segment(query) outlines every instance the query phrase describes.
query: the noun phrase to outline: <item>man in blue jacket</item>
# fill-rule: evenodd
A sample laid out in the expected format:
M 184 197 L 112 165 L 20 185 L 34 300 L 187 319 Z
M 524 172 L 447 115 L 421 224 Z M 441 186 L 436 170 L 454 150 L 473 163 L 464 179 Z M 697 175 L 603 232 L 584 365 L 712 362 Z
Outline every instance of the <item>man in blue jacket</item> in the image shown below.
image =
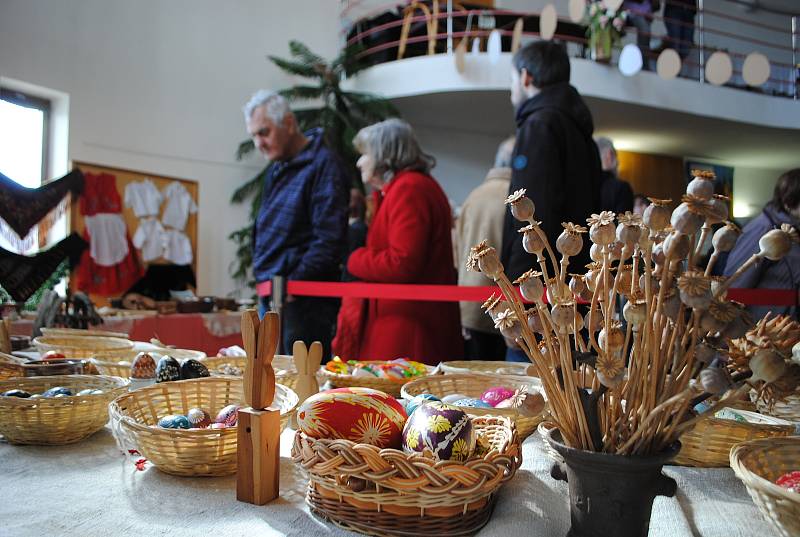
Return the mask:
M 257 149 L 271 162 L 265 173 L 260 210 L 254 228 L 253 271 L 257 282 L 269 281 L 275 276 L 283 276 L 287 280 L 340 281 L 341 265 L 347 244 L 348 197 L 349 190 L 348 176 L 338 157 L 325 145 L 321 128 L 302 133 L 286 100 L 276 93 L 260 89 L 245 106 L 244 112 L 247 129 Z M 319 340 L 324 347 L 323 361 L 330 359 L 330 344 L 335 330 L 339 299 L 293 296 L 287 296 L 282 312 L 282 339 L 284 352 L 290 352 L 294 341 L 301 340 L 308 344 Z M 271 296 L 261 296 L 260 312 L 269 308 Z

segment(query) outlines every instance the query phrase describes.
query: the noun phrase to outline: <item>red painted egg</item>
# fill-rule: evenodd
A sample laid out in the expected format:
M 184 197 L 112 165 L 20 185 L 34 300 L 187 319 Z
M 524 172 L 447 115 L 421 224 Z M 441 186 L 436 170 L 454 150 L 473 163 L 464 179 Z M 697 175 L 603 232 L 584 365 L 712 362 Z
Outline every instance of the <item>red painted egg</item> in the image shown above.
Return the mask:
M 41 360 L 47 360 L 45 361 L 54 360 L 59 360 L 64 359 L 67 357 L 63 354 L 55 351 L 47 351 L 41 356 Z
M 401 448 L 402 432 L 407 415 L 401 404 L 393 397 L 383 392 L 367 388 L 353 387 L 333 389 L 311 396 L 302 403 L 297 412 L 298 429 L 313 438 L 347 439 L 354 442 L 371 444 L 381 448 Z

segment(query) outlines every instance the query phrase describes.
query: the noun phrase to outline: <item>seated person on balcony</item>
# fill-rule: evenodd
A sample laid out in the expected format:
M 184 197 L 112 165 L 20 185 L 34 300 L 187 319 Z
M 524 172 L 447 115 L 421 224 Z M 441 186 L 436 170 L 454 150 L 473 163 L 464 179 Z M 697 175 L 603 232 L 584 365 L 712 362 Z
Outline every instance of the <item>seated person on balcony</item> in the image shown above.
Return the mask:
M 643 60 L 643 69 L 650 70 L 650 62 L 651 50 L 650 46 L 651 36 L 652 13 L 657 12 L 660 8 L 660 0 L 624 0 L 622 8 L 628 11 L 627 24 L 636 28 L 637 34 L 637 38 L 636 43 L 641 52 Z
M 605 137 L 599 137 L 595 139 L 601 159 L 602 175 L 602 180 L 600 188 L 600 206 L 601 210 L 611 211 L 618 214 L 633 210 L 634 196 L 631 186 L 618 178 L 618 164 L 617 153 L 612 141 Z
M 562 221 L 585 225 L 587 216 L 600 211 L 601 164 L 597 148 L 592 137 L 594 128 L 591 113 L 576 89 L 570 85 L 570 64 L 565 48 L 560 44 L 548 41 L 539 41 L 527 45 L 516 52 L 512 60 L 511 100 L 516 109 L 517 138 L 512 161 L 512 176 L 509 193 L 524 188 L 535 205 L 535 219 L 542 222 L 541 226 L 553 248 L 562 228 Z M 535 264 L 535 256 L 524 252 L 518 231 L 524 224 L 517 221 L 507 211 L 505 220 L 501 258 L 508 277 L 514 280 Z M 589 262 L 588 248 L 584 248 L 580 255 L 570 258 L 570 272 L 577 272 Z M 521 351 L 510 349 L 506 360 L 527 359 Z
M 255 223 L 253 242 L 253 271 L 257 282 L 269 281 L 275 276 L 283 276 L 288 280 L 340 281 L 341 267 L 347 244 L 348 194 L 348 175 L 337 156 L 325 145 L 322 129 L 313 129 L 304 133 L 299 130 L 297 121 L 286 100 L 276 93 L 260 89 L 244 107 L 246 126 L 255 146 L 271 163 L 265 172 L 261 206 Z M 339 304 L 338 299 L 311 297 L 287 296 L 282 312 L 281 334 L 284 352 L 290 352 L 295 340 L 303 340 L 307 345 L 320 340 L 324 349 L 323 360 L 328 361 Z M 261 297 L 260 309 L 262 313 L 270 307 L 270 297 Z

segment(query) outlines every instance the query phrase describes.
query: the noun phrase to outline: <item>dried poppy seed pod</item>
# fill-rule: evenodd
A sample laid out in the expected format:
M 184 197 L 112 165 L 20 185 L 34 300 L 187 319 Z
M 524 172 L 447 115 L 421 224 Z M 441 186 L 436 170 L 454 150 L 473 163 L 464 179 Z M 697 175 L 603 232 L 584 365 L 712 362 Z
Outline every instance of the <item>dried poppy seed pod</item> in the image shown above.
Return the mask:
M 602 355 L 598 357 L 595 363 L 595 370 L 599 381 L 605 386 L 609 388 L 615 388 L 619 386 L 624 379 L 624 363 L 620 356 L 613 354 Z
M 635 243 L 625 243 L 621 251 L 620 256 L 620 260 L 624 262 L 631 258 L 634 252 L 635 247 Z
M 710 278 L 704 276 L 702 272 L 690 270 L 683 273 L 678 279 L 678 284 L 680 300 L 688 307 L 703 310 L 709 308 L 712 298 Z
M 534 203 L 526 195 L 526 189 L 520 189 L 509 195 L 505 202 L 510 207 L 512 215 L 519 221 L 528 221 L 533 219 L 535 208 Z
M 593 262 L 602 263 L 603 259 L 603 247 L 597 244 L 593 243 L 590 248 L 590 258 Z
M 715 195 L 708 202 L 705 213 L 706 217 L 706 223 L 712 225 L 722 223 L 728 218 L 729 214 L 728 198 L 724 196 Z
M 653 262 L 657 265 L 663 265 L 666 259 L 666 256 L 664 252 L 664 246 L 663 242 L 655 245 L 652 252 L 652 256 Z
M 585 324 L 584 319 L 582 315 L 576 311 L 574 313 L 574 331 L 577 332 L 582 331 L 585 326 Z
M 638 242 L 638 246 L 640 250 L 646 250 L 653 246 L 653 240 L 650 235 L 650 230 L 644 226 L 640 228 L 640 236 Z
M 641 232 L 640 233 L 642 219 L 640 215 L 627 211 L 626 213 L 619 215 L 618 220 L 619 223 L 616 229 L 616 236 L 618 240 L 626 244 L 635 244 L 639 240 Z
M 574 321 L 574 315 L 573 304 L 569 303 L 559 303 L 561 304 L 556 304 L 552 307 L 550 315 L 554 323 L 558 328 L 560 333 L 571 331 Z
M 587 287 L 585 283 L 582 275 L 570 274 L 571 277 L 569 283 L 569 288 L 571 292 L 575 295 L 580 295 L 582 291 Z
M 624 344 L 625 336 L 618 322 L 612 320 L 611 327 L 604 327 L 600 332 L 598 338 L 598 346 L 604 351 L 608 353 L 615 353 L 621 350 Z
M 482 308 L 490 317 L 495 322 L 498 313 L 507 309 L 510 309 L 510 305 L 502 297 L 502 295 L 494 295 L 494 294 L 482 304 Z
M 478 266 L 483 273 L 495 280 L 503 273 L 504 268 L 500 260 L 496 250 L 492 247 L 488 247 L 476 254 Z
M 658 291 L 660 284 L 660 280 L 654 276 L 652 276 L 650 281 L 651 285 L 651 291 L 656 292 Z M 639 278 L 639 289 L 643 290 L 646 289 L 647 278 L 647 274 L 642 274 Z
M 646 320 L 646 308 L 644 303 L 628 301 L 623 308 L 623 318 L 632 326 L 634 331 L 636 331 L 643 325 Z
M 633 283 L 633 274 L 631 265 L 622 265 L 618 267 L 617 286 L 616 291 L 621 294 L 628 295 L 630 294 Z
M 709 307 L 709 309 L 704 311 L 700 318 L 700 325 L 701 329 L 705 332 L 715 333 L 720 331 L 724 329 L 725 323 L 717 317 L 711 312 Z
M 767 383 L 774 382 L 780 378 L 786 371 L 787 365 L 783 357 L 776 351 L 772 349 L 759 349 L 749 361 L 749 367 L 753 374 L 751 378 L 753 381 L 762 380 Z
M 654 233 L 660 231 L 669 225 L 671 212 L 667 206 L 672 200 L 648 198 L 651 203 L 645 210 L 642 218 L 645 225 Z
M 714 183 L 713 178 L 695 176 L 687 186 L 686 192 L 703 200 L 707 200 L 711 199 L 714 193 Z
M 540 279 L 541 273 L 529 269 L 513 282 L 518 285 L 522 295 L 527 301 L 540 302 L 544 293 L 544 285 Z
M 615 241 L 616 237 L 616 233 L 614 223 L 614 214 L 609 211 L 603 211 L 598 214 L 593 214 L 586 220 L 590 227 L 589 232 L 590 238 L 593 243 L 605 246 Z
M 677 231 L 686 235 L 692 235 L 698 232 L 704 223 L 705 202 L 693 196 L 687 195 L 684 200 L 673 212 L 670 221 L 671 226 Z
M 509 309 L 499 312 L 495 320 L 495 328 L 499 329 L 502 335 L 512 340 L 515 340 L 521 336 L 521 327 L 514 312 Z
M 583 240 L 580 234 L 586 232 L 586 228 L 572 223 L 562 223 L 562 225 L 565 229 L 559 236 L 556 241 L 556 248 L 558 252 L 567 257 L 577 256 L 583 248 Z
M 731 380 L 725 369 L 721 368 L 706 368 L 701 371 L 699 377 L 700 383 L 702 387 L 706 392 L 717 395 L 721 394 L 728 390 L 732 385 Z
M 579 297 L 583 300 L 588 301 L 586 302 L 591 301 L 593 293 L 593 291 L 588 288 L 588 286 L 583 289 L 579 295 Z
M 704 341 L 703 341 L 694 346 L 695 355 L 695 359 L 699 362 L 704 364 L 708 364 L 712 362 L 716 356 L 717 352 L 714 348 Z
M 523 234 L 522 244 L 524 249 L 527 253 L 540 255 L 545 248 L 545 244 L 543 240 L 537 232 L 535 228 L 541 223 L 536 222 L 534 223 L 519 229 L 519 232 Z
M 712 245 L 715 251 L 721 253 L 731 251 L 735 245 L 741 232 L 735 224 L 728 222 L 726 225 L 716 230 L 712 237 Z
M 738 302 L 732 301 L 728 303 L 735 308 L 738 313 L 734 319 L 728 323 L 722 333 L 725 338 L 732 339 L 737 339 L 746 335 L 753 325 L 753 319 L 751 313 L 746 309 L 745 305 Z
M 597 375 L 598 380 L 601 384 L 607 388 L 612 389 L 618 388 L 624 380 L 624 372 L 622 372 L 615 377 L 610 378 L 603 374 L 598 372 Z
M 606 246 L 609 254 L 610 261 L 619 261 L 622 257 L 622 253 L 624 248 L 624 244 L 619 241 L 614 241 Z
M 548 302 L 552 304 L 567 301 L 570 299 L 571 295 L 569 288 L 566 284 L 560 282 L 556 277 L 547 281 L 546 295 Z
M 783 258 L 790 250 L 793 242 L 790 234 L 782 229 L 772 229 L 763 235 L 759 240 L 760 254 L 770 260 L 777 261 Z
M 602 265 L 599 263 L 593 263 L 586 266 L 589 269 L 584 276 L 584 281 L 586 285 L 588 290 L 594 292 L 595 288 L 599 281 L 602 273 Z
M 681 301 L 677 293 L 673 293 L 670 295 L 665 297 L 662 303 L 662 313 L 668 318 L 676 322 L 680 309 Z
M 541 318 L 538 311 L 533 308 L 526 310 L 528 327 L 533 331 L 539 333 L 544 333 L 544 326 Z
M 604 324 L 602 311 L 599 304 L 596 304 L 595 307 L 588 312 L 585 317 L 585 321 L 586 325 L 592 332 L 596 332 L 602 329 Z
M 687 257 L 691 249 L 691 242 L 688 236 L 675 231 L 674 231 L 668 235 L 663 244 L 663 249 L 666 256 L 673 261 L 683 259 Z

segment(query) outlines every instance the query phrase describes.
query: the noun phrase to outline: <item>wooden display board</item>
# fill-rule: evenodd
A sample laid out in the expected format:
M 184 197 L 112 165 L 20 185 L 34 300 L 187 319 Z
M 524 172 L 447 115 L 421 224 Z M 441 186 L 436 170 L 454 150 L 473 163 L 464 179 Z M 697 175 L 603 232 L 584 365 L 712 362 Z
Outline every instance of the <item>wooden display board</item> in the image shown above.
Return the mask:
M 122 214 L 131 239 L 138 228 L 140 219 L 136 217 L 132 209 L 124 206 L 125 189 L 128 184 L 141 181 L 145 179 L 150 179 L 158 190 L 162 191 L 171 183 L 177 181 L 183 185 L 191 197 L 198 206 L 199 184 L 195 181 L 148 173 L 76 161 L 72 161 L 72 168 L 78 168 L 85 173 L 105 173 L 113 175 L 116 180 L 117 190 L 123 203 L 123 209 Z M 198 228 L 197 213 L 189 213 L 187 223 L 184 231 L 189 239 L 193 253 L 191 266 L 197 278 L 198 234 Z M 70 210 L 70 230 L 82 235 L 85 227 L 84 219 L 80 212 L 80 200 L 73 200 Z M 141 261 L 141 252 L 137 251 L 139 258 L 144 267 L 154 264 L 170 264 L 170 262 L 162 258 L 155 259 L 147 263 Z M 161 219 L 167 202 L 163 201 L 157 218 Z

